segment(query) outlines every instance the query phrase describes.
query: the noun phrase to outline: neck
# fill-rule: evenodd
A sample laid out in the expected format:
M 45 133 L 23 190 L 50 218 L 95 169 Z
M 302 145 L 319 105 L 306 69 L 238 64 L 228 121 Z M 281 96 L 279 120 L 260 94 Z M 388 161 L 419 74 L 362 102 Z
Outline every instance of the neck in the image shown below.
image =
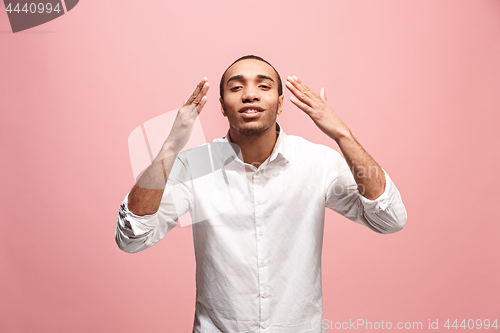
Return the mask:
M 230 126 L 229 132 L 230 140 L 234 143 L 238 145 L 241 150 L 244 162 L 255 166 L 258 168 L 271 154 L 274 148 L 278 135 L 276 134 L 277 126 L 275 121 L 269 128 L 259 135 L 253 136 L 246 136 L 237 130 Z

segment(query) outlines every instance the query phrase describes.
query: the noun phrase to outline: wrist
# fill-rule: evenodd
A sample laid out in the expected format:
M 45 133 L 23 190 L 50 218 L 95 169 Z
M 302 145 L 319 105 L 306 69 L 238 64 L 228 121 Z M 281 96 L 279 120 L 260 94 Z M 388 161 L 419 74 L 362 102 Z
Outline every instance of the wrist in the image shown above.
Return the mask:
M 339 146 L 341 143 L 342 142 L 355 141 L 355 140 L 352 134 L 348 128 L 345 128 L 345 129 L 341 131 L 337 131 L 332 137 L 332 139 L 336 141 Z

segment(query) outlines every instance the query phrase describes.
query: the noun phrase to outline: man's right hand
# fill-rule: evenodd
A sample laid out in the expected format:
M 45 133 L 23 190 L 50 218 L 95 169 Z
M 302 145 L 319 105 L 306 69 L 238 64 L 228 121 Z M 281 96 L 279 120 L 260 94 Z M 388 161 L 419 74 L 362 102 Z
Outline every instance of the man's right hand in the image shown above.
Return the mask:
M 170 133 L 163 146 L 162 151 L 157 158 L 161 159 L 165 158 L 165 154 L 177 154 L 183 149 L 189 140 L 195 120 L 202 110 L 207 100 L 207 94 L 209 87 L 208 78 L 203 78 L 189 98 L 185 101 L 183 106 L 179 109 Z

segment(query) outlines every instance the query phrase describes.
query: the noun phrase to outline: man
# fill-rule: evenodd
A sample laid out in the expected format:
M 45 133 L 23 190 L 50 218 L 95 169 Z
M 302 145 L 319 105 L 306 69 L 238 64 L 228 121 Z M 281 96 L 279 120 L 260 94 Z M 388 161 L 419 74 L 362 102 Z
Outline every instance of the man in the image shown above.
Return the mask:
M 226 137 L 215 140 L 212 144 L 226 144 L 206 148 L 206 154 L 179 153 L 189 139 L 193 124 L 206 102 L 209 85 L 206 78 L 201 81 L 194 92 L 179 110 L 171 131 L 160 152 L 152 164 L 143 174 L 121 205 L 116 230 L 116 241 L 123 251 L 134 253 L 152 246 L 177 224 L 178 217 L 189 211 L 191 215 L 197 268 L 196 273 L 197 292 L 195 318 L 193 332 L 327 332 L 322 323 L 321 258 L 325 206 L 379 233 L 393 233 L 404 227 L 406 212 L 398 191 L 386 172 L 375 162 L 354 138 L 350 131 L 328 105 L 323 87 L 317 96 L 295 76 L 288 76 L 286 86 L 292 94 L 291 102 L 308 114 L 318 127 L 338 144 L 345 158 L 329 147 L 311 143 L 299 137 L 285 134 L 275 119 L 283 110 L 283 94 L 279 74 L 266 60 L 255 56 L 246 56 L 235 61 L 222 76 L 220 87 L 221 113 L 228 118 L 229 130 Z M 202 164 L 209 164 L 211 172 L 198 172 Z

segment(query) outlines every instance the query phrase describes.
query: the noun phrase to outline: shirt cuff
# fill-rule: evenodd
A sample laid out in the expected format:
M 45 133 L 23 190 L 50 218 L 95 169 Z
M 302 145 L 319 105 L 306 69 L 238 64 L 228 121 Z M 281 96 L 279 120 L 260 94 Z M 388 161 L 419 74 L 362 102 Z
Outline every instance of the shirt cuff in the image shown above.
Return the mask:
M 148 227 L 153 227 L 158 225 L 158 218 L 157 220 L 158 211 L 153 214 L 147 215 L 139 216 L 131 212 L 128 208 L 128 200 L 129 192 L 124 199 L 121 206 L 122 211 L 125 216 L 125 220 L 131 224 L 133 229 L 142 229 L 140 226 L 142 225 Z M 134 224 L 134 222 L 139 222 L 138 224 Z M 145 230 L 140 230 L 143 231 Z
M 386 182 L 384 191 L 382 195 L 377 198 L 373 200 L 368 199 L 360 193 L 359 194 L 365 210 L 367 212 L 377 212 L 386 210 L 390 203 L 389 193 L 392 188 L 392 181 L 389 176 L 384 169 L 382 169 L 384 173 Z

